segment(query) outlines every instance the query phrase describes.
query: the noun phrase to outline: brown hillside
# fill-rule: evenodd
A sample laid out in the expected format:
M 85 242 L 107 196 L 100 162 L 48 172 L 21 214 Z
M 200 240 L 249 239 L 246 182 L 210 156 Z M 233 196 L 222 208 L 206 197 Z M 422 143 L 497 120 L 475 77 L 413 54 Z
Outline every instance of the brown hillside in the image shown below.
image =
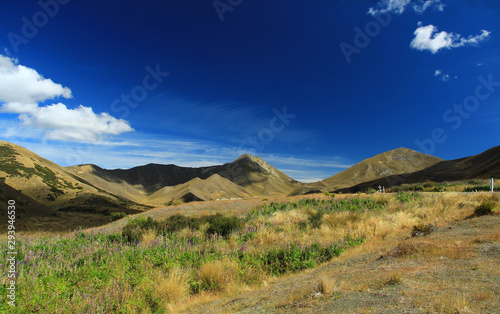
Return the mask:
M 114 211 L 137 212 L 131 208 L 143 210 L 147 208 L 111 194 L 104 190 L 94 186 L 70 172 L 66 169 L 20 146 L 0 140 L 0 178 L 8 185 L 36 201 L 53 209 L 90 212 L 99 211 Z
M 339 189 L 352 186 L 361 183 L 388 176 L 415 172 L 429 167 L 444 160 L 439 158 L 421 153 L 405 148 L 400 148 L 382 153 L 370 158 L 366 159 L 355 165 L 333 176 L 322 181 L 331 190 Z
M 51 217 L 56 215 L 56 211 L 51 209 L 27 196 L 17 190 L 6 184 L 0 181 L 0 201 L 3 207 L 6 208 L 9 200 L 15 200 L 15 210 L 17 218 L 32 217 Z M 7 216 L 7 210 L 0 211 L 0 216 L 5 217 Z M 2 223 L 7 221 L 3 219 Z
M 194 168 L 169 165 L 150 164 L 125 170 L 121 169 L 108 170 L 100 168 L 94 165 L 84 165 L 68 167 L 71 172 L 100 187 L 117 195 L 145 204 L 167 203 L 176 199 L 185 199 L 179 191 L 193 189 L 193 193 L 199 199 L 216 199 L 218 194 L 223 195 L 219 198 L 227 198 L 251 196 L 286 195 L 302 186 L 300 182 L 294 180 L 259 158 L 245 154 L 233 162 L 217 166 Z M 214 176 L 215 174 L 219 175 L 211 180 L 205 180 Z M 221 178 L 231 182 L 222 182 Z M 187 186 L 177 187 L 183 184 L 188 184 Z M 191 186 L 197 183 L 197 187 Z M 211 184 L 215 186 L 206 186 Z
M 165 205 L 177 200 L 185 202 L 196 201 L 202 201 L 226 199 L 242 198 L 251 196 L 251 194 L 244 188 L 224 178 L 217 174 L 215 174 L 204 180 L 197 178 L 185 183 L 172 187 L 166 187 L 159 190 L 153 194 L 148 198 L 149 203 L 157 205 Z
M 260 158 L 245 153 L 233 162 L 216 168 L 213 172 L 245 188 L 256 196 L 279 195 L 286 195 L 290 193 L 294 190 L 302 186 L 303 184 L 292 179 L 269 164 Z
M 107 170 L 91 164 L 84 165 L 67 167 L 68 170 L 83 179 L 84 179 L 94 185 L 116 195 L 141 203 L 145 202 L 145 199 L 147 195 L 144 188 L 141 184 L 132 185 L 125 180 L 114 174 L 114 172 Z
M 345 190 L 354 191 L 362 191 L 374 186 L 382 185 L 389 186 L 399 185 L 405 183 L 417 183 L 424 182 L 428 180 L 437 182 L 475 179 L 500 178 L 500 145 L 482 153 L 474 156 L 448 161 L 442 161 L 423 170 L 404 175 L 386 177 L 356 185 L 351 188 Z

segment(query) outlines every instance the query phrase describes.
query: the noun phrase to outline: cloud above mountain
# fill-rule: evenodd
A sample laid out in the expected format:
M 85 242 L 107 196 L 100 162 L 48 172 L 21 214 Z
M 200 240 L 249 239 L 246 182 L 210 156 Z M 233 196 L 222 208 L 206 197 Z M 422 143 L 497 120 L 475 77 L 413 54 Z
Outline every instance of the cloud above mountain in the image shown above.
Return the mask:
M 61 102 L 49 105 L 40 106 L 41 102 L 63 98 L 72 98 L 72 93 L 70 89 L 54 82 L 50 79 L 45 78 L 34 69 L 18 64 L 17 60 L 0 54 L 0 112 L 18 114 L 18 119 L 23 126 L 36 128 L 44 130 L 43 135 L 45 139 L 68 141 L 78 141 L 93 142 L 102 141 L 107 136 L 134 131 L 127 121 L 115 118 L 107 113 L 95 113 L 92 108 L 81 105 L 76 108 L 69 108 Z

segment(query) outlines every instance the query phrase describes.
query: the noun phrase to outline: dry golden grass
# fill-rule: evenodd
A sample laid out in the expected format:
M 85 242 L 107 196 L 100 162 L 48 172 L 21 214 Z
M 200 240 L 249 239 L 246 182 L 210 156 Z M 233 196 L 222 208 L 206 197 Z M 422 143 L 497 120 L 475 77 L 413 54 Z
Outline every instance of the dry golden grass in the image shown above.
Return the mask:
M 278 309 L 289 307 L 306 307 L 308 303 L 311 299 L 313 292 L 304 287 L 298 287 L 287 293 L 284 298 L 277 300 L 274 305 L 275 308 Z
M 268 220 L 272 223 L 278 225 L 285 225 L 296 224 L 307 221 L 308 219 L 308 214 L 304 211 L 297 210 L 294 210 L 290 211 L 282 211 L 273 213 L 273 216 Z
M 159 299 L 167 303 L 175 303 L 183 298 L 188 295 L 189 291 L 188 276 L 184 272 L 177 268 L 174 268 L 166 275 L 159 271 L 154 284 L 154 295 Z
M 146 246 L 148 246 L 152 244 L 157 238 L 156 232 L 154 230 L 150 229 L 148 229 L 142 236 L 141 245 Z
M 477 312 L 470 309 L 473 308 L 471 301 L 465 294 L 461 293 L 455 293 L 447 291 L 445 292 L 437 292 L 433 294 L 432 298 L 432 302 L 424 298 L 421 300 L 416 299 L 416 305 L 420 307 L 421 309 L 429 312 L 448 313 L 475 313 Z
M 322 217 L 320 228 L 314 228 L 308 221 L 310 216 L 316 214 L 313 208 L 279 212 L 270 216 L 260 217 L 251 222 L 258 227 L 254 238 L 246 242 L 248 253 L 258 255 L 264 252 L 272 245 L 290 242 L 306 244 L 317 242 L 323 244 L 334 243 L 348 235 L 366 235 L 367 243 L 350 249 L 333 261 L 339 263 L 368 254 L 377 254 L 389 260 L 382 268 L 359 268 L 350 271 L 351 265 L 333 272 L 312 275 L 308 282 L 302 282 L 292 289 L 281 289 L 272 307 L 280 310 L 311 305 L 319 299 L 310 297 L 317 292 L 336 298 L 348 293 L 370 292 L 383 293 L 396 290 L 404 290 L 417 306 L 430 312 L 450 312 L 482 309 L 473 302 L 488 302 L 496 295 L 482 289 L 481 282 L 470 284 L 479 288 L 473 293 L 450 295 L 451 288 L 443 281 L 441 272 L 443 260 L 457 263 L 447 271 L 470 270 L 488 272 L 493 275 L 498 275 L 497 265 L 475 260 L 478 256 L 473 247 L 500 241 L 499 229 L 462 241 L 456 238 L 435 238 L 434 234 L 421 238 L 408 239 L 412 226 L 429 223 L 440 227 L 456 220 L 461 220 L 472 215 L 474 208 L 489 195 L 451 194 L 432 194 L 428 193 L 420 200 L 402 204 L 391 195 L 374 195 L 375 201 L 386 204 L 386 208 L 380 211 L 330 213 Z M 135 287 L 133 292 L 127 287 L 109 288 L 108 294 L 117 293 L 116 299 L 134 299 L 134 295 L 152 295 L 159 300 L 163 310 L 171 312 L 189 311 L 203 303 L 240 294 L 261 287 L 266 288 L 265 282 L 271 282 L 275 280 L 262 269 L 240 267 L 236 260 L 224 260 L 205 263 L 200 269 L 158 271 L 151 265 L 143 265 L 158 274 L 143 286 Z M 223 252 L 239 250 L 241 244 L 236 234 L 223 241 L 206 241 L 202 244 L 207 251 L 213 249 Z M 185 229 L 178 232 L 177 236 L 186 237 L 195 236 L 202 238 L 209 224 L 197 230 Z M 143 235 L 141 245 L 147 246 L 157 239 L 152 230 Z M 192 294 L 188 292 L 187 282 L 192 280 L 201 282 L 201 290 Z M 282 277 L 270 286 L 274 286 L 287 278 L 298 278 L 291 274 Z M 130 305 L 130 312 L 140 312 L 141 308 Z M 431 295 L 436 295 L 436 300 L 428 301 Z M 470 263 L 460 268 L 460 262 Z M 257 300 L 266 300 L 263 296 Z
M 453 236 L 453 232 L 444 236 L 437 236 L 433 233 L 427 237 L 407 239 L 413 226 L 420 224 L 433 224 L 439 228 L 455 221 L 465 221 L 474 212 L 474 208 L 484 200 L 492 197 L 486 193 L 469 194 L 455 193 L 428 193 L 420 200 L 403 204 L 390 195 L 374 195 L 376 201 L 387 205 L 387 209 L 380 212 L 356 213 L 333 213 L 323 216 L 320 228 L 308 228 L 302 235 L 282 232 L 298 224 L 299 220 L 291 223 L 294 213 L 275 214 L 271 219 L 276 228 L 264 227 L 259 230 L 256 250 L 265 249 L 264 244 L 279 241 L 285 236 L 285 241 L 314 239 L 319 242 L 334 241 L 341 238 L 346 234 L 366 234 L 367 243 L 350 249 L 337 259 L 335 263 L 340 263 L 376 252 L 384 257 L 384 269 L 374 267 L 369 269 L 347 266 L 315 277 L 311 275 L 309 280 L 315 282 L 307 288 L 295 283 L 293 290 L 289 288 L 280 292 L 281 296 L 269 301 L 272 311 L 282 311 L 311 305 L 314 301 L 310 296 L 316 292 L 327 293 L 337 291 L 339 297 L 347 293 L 383 291 L 383 293 L 399 293 L 403 298 L 411 300 L 412 307 L 424 312 L 463 313 L 488 311 L 486 304 L 491 303 L 495 295 L 477 273 L 489 274 L 486 278 L 499 278 L 500 272 L 496 264 L 482 260 L 474 246 L 500 242 L 500 229 L 491 229 L 479 236 L 463 238 Z M 466 273 L 470 276 L 479 276 L 472 280 L 460 276 Z M 367 307 L 359 307 L 360 312 L 374 310 Z M 314 210 L 309 209 L 301 211 L 306 214 L 314 214 Z M 455 275 L 448 278 L 450 271 Z M 299 283 L 307 283 L 298 278 Z M 282 278 L 278 282 L 287 280 Z
M 276 243 L 280 240 L 280 236 L 272 229 L 263 227 L 265 228 L 263 228 L 259 229 L 253 242 L 258 247 L 272 244 Z
M 316 290 L 319 292 L 323 294 L 327 294 L 336 291 L 337 289 L 336 283 L 334 279 L 329 277 L 325 275 L 323 275 L 319 278 Z
M 198 273 L 198 277 L 201 282 L 203 288 L 210 291 L 215 291 L 232 290 L 230 288 L 234 289 L 234 282 L 237 278 L 239 267 L 236 261 L 229 261 L 216 261 L 207 263 L 203 265 L 200 269 Z

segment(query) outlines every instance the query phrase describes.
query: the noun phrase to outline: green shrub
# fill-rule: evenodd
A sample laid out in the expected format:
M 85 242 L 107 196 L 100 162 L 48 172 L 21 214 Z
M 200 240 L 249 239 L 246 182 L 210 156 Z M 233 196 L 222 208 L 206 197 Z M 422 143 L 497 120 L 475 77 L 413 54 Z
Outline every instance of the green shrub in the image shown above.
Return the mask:
M 494 201 L 488 200 L 490 201 L 483 201 L 480 205 L 475 208 L 474 212 L 474 216 L 480 217 L 479 216 L 489 215 L 493 214 L 493 210 L 496 209 L 497 205 Z
M 159 230 L 159 223 L 155 220 L 150 217 L 146 218 L 142 217 L 138 217 L 129 221 L 127 224 L 122 230 L 122 236 L 129 242 L 138 242 L 142 240 L 143 233 L 147 230 Z
M 322 221 L 321 221 L 324 214 L 324 212 L 308 212 L 308 220 L 313 228 L 320 228 Z
M 115 212 L 111 213 L 111 217 L 113 220 L 117 220 L 125 217 L 128 215 L 124 212 Z
M 434 187 L 436 186 L 436 182 L 432 181 L 428 181 L 430 180 L 426 181 L 423 185 L 424 188 L 429 188 Z
M 464 190 L 464 192 L 477 192 L 475 191 L 482 192 L 489 192 L 491 191 L 491 187 L 487 185 L 481 185 L 483 186 L 478 186 L 466 187 Z M 498 187 L 494 187 L 494 192 L 500 192 L 500 186 L 496 186 Z
M 434 186 L 433 192 L 442 192 L 446 191 L 446 188 L 442 186 L 436 186 L 435 188 Z
M 163 234 L 170 234 L 187 228 L 198 229 L 199 224 L 196 218 L 188 217 L 180 214 L 176 214 L 171 216 L 164 220 L 161 224 L 161 230 Z
M 218 213 L 218 214 L 202 217 L 199 219 L 203 222 L 209 222 L 209 227 L 206 232 L 207 235 L 211 235 L 216 234 L 220 236 L 225 237 L 232 233 L 234 231 L 239 230 L 242 226 L 242 220 L 234 215 L 226 216 L 221 215 L 223 214 Z
M 422 195 L 420 193 L 416 192 L 409 192 L 401 191 L 396 195 L 396 199 L 397 199 L 403 203 L 421 199 L 422 197 Z

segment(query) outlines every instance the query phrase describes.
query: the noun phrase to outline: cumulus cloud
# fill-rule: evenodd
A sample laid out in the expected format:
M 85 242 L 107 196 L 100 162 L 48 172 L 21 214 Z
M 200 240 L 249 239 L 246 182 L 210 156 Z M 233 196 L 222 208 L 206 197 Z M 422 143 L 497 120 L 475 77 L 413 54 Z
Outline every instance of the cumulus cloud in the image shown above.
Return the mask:
M 65 98 L 72 98 L 70 89 L 59 84 L 54 83 L 52 80 L 43 78 L 39 73 L 33 69 L 17 64 L 17 60 L 1 55 L 0 56 L 0 101 L 11 103 L 32 104 L 61 96 Z
M 39 102 L 60 98 L 71 98 L 72 94 L 70 89 L 45 78 L 34 69 L 20 65 L 16 59 L 0 55 L 0 94 L 1 112 L 18 114 L 19 121 L 26 127 L 32 127 L 44 130 L 44 137 L 48 139 L 57 140 L 93 142 L 100 141 L 107 135 L 116 135 L 133 130 L 127 121 L 115 118 L 107 113 L 96 114 L 91 107 L 80 106 L 74 109 L 67 108 L 66 104 L 60 103 L 44 106 L 39 106 Z
M 420 22 L 418 27 L 414 33 L 415 37 L 409 45 L 413 48 L 421 51 L 428 50 L 434 54 L 444 48 L 448 49 L 466 46 L 470 45 L 475 46 L 489 38 L 491 33 L 485 30 L 481 30 L 481 34 L 474 36 L 471 35 L 466 38 L 459 34 L 450 33 L 443 31 L 438 33 L 438 29 L 433 25 L 422 26 Z
M 418 0 L 414 1 L 410 0 L 381 0 L 376 7 L 371 7 L 368 12 L 368 14 L 375 15 L 390 13 L 396 14 L 400 14 L 404 13 L 407 8 L 413 9 L 417 14 L 423 14 L 427 9 L 432 8 L 440 11 L 444 11 L 444 6 L 441 2 L 441 0 Z
M 24 125 L 34 127 L 46 129 L 45 137 L 54 140 L 96 141 L 105 135 L 117 135 L 124 132 L 132 131 L 132 129 L 126 121 L 115 118 L 106 113 L 97 114 L 93 112 L 93 108 L 81 106 L 74 109 L 69 109 L 61 103 L 43 107 L 37 107 L 34 111 L 19 115 L 19 119 L 23 122 Z

